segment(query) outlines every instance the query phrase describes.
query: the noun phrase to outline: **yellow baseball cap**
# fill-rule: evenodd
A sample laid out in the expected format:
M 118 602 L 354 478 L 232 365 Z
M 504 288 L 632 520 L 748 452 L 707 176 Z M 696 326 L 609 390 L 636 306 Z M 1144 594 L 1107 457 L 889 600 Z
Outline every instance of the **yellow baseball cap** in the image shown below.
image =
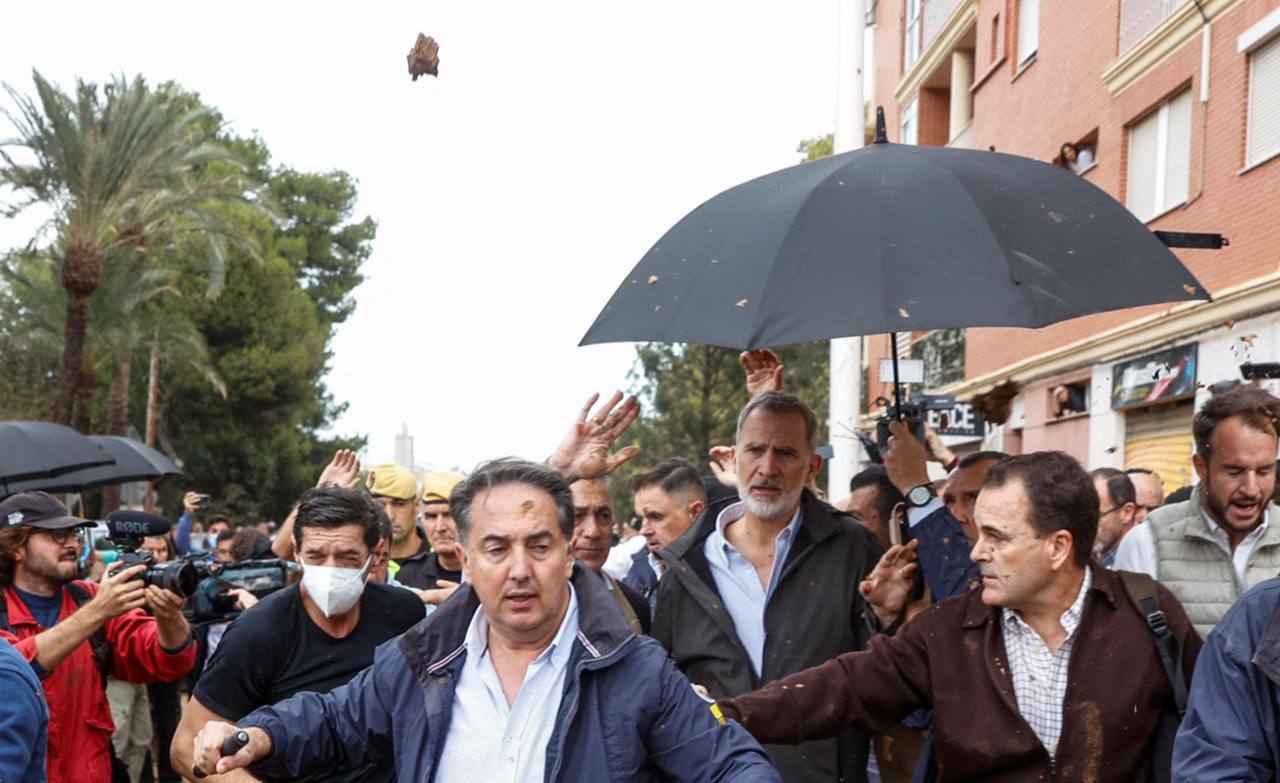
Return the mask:
M 422 499 L 423 503 L 431 503 L 448 502 L 450 494 L 456 485 L 465 479 L 461 474 L 445 471 L 440 471 L 427 474 L 424 478 Z
M 367 485 L 372 495 L 408 500 L 414 499 L 416 495 L 417 483 L 415 476 L 406 468 L 394 463 L 387 463 L 373 468 L 368 475 Z

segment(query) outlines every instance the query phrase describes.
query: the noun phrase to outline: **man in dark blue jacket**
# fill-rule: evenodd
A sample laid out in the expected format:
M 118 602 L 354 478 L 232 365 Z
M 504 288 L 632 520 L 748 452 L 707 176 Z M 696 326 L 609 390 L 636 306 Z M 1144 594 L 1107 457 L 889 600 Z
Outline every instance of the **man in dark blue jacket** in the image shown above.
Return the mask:
M 670 663 L 658 643 L 635 634 L 597 576 L 574 562 L 568 545 L 575 521 L 571 492 L 562 475 L 546 467 L 512 459 L 485 464 L 455 489 L 449 501 L 459 530 L 467 583 L 432 616 L 377 651 L 373 664 L 350 683 L 327 694 L 302 693 L 239 721 L 250 741 L 234 755 L 219 759 L 221 745 L 237 727 L 210 721 L 195 739 L 196 764 L 221 773 L 253 764 L 249 772 L 289 778 L 320 767 L 345 768 L 367 761 L 392 760 L 400 782 L 475 783 L 497 779 L 534 783 L 545 781 L 781 781 L 762 750 L 737 724 L 725 722 Z
M 0 638 L 0 693 L 5 694 L 6 707 L 0 711 L 0 781 L 7 783 L 43 783 L 46 779 L 47 733 L 49 714 L 42 688 L 30 664 L 6 641 Z
M 1173 779 L 1190 783 L 1236 782 L 1261 783 L 1280 780 L 1280 578 L 1272 578 L 1257 585 L 1240 598 L 1210 633 L 1197 660 L 1186 713 L 1174 744 Z

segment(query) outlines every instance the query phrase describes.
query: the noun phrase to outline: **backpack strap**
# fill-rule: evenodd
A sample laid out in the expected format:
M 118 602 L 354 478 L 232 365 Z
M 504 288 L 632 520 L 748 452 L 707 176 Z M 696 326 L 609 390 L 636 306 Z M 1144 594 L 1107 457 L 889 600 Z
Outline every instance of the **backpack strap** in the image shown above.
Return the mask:
M 1155 580 L 1144 573 L 1117 570 L 1113 572 L 1120 580 L 1131 603 L 1144 619 L 1154 639 L 1156 649 L 1171 685 L 1178 717 L 1182 717 L 1186 711 L 1188 693 L 1183 665 L 1182 645 L 1179 639 L 1169 630 L 1164 613 L 1160 609 Z
M 101 627 L 88 638 L 90 644 L 94 662 L 100 672 L 103 687 L 105 688 L 112 671 L 112 665 L 113 659 L 112 652 L 105 638 L 105 628 Z M 78 610 L 91 601 L 93 596 L 79 582 L 73 581 L 66 585 Z

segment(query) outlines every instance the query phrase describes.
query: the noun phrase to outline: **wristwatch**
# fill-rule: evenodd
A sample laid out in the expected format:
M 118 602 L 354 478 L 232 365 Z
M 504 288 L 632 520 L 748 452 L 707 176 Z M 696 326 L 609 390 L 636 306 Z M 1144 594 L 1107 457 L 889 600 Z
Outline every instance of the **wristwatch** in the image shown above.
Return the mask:
M 905 496 L 907 506 L 910 508 L 919 508 L 924 506 L 931 502 L 936 496 L 931 484 L 924 484 L 913 487 Z

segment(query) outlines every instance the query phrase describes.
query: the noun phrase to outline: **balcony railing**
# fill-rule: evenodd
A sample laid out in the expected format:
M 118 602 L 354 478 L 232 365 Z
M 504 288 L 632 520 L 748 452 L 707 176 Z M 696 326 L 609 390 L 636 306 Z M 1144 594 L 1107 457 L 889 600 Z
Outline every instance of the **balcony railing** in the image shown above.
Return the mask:
M 1122 55 L 1153 31 L 1178 9 L 1192 0 L 1121 0 L 1118 52 Z
M 922 42 L 921 51 L 927 50 L 930 44 L 940 31 L 957 7 L 968 0 L 927 0 L 924 4 L 922 11 Z

